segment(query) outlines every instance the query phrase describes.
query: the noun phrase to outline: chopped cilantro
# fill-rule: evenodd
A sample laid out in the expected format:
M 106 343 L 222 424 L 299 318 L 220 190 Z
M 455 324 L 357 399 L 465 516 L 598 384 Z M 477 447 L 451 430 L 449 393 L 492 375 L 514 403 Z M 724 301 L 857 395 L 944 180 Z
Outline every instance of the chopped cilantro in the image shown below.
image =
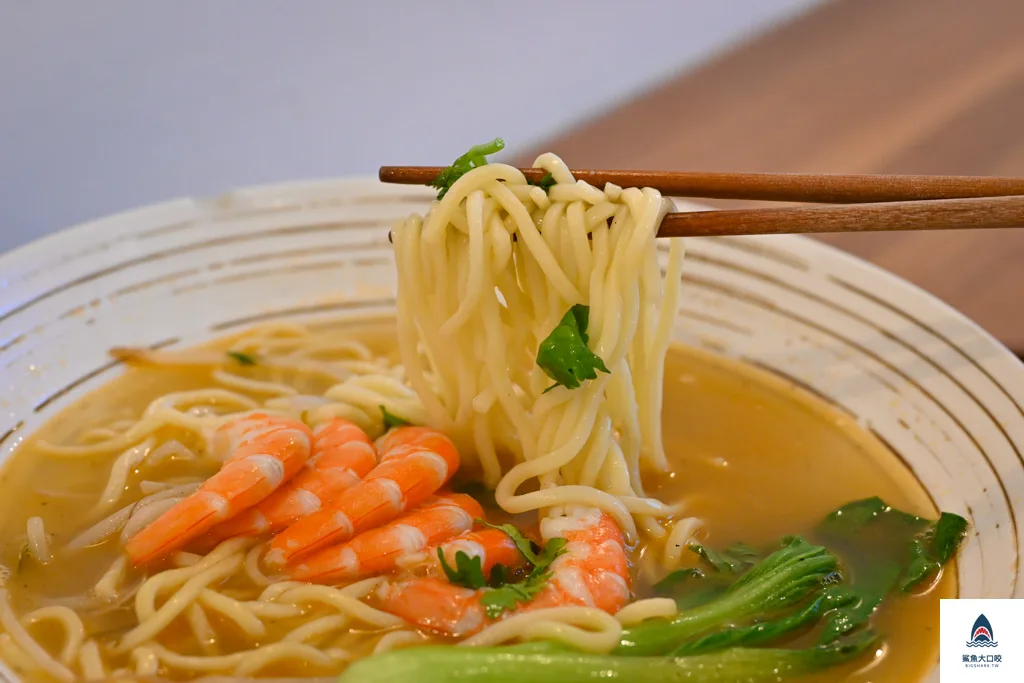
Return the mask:
M 410 422 L 389 412 L 384 405 L 380 405 L 379 407 L 382 413 L 385 429 L 390 429 L 394 427 L 409 426 Z
M 509 583 L 510 573 L 509 568 L 501 564 L 495 564 L 492 568 L 490 577 L 488 583 L 489 586 L 497 588 L 506 584 Z
M 496 153 L 504 148 L 504 141 L 500 138 L 496 138 L 490 142 L 474 146 L 465 154 L 456 159 L 451 166 L 445 168 L 430 184 L 439 190 L 437 199 L 442 199 L 454 183 L 466 173 L 474 168 L 487 164 L 486 156 Z
M 438 547 L 437 554 L 443 571 L 451 584 L 475 590 L 486 586 L 487 582 L 483 573 L 481 557 L 477 556 L 471 557 L 463 551 L 457 551 L 455 555 L 455 570 L 446 562 L 442 548 Z
M 243 352 L 235 351 L 228 351 L 226 355 L 238 363 L 243 366 L 253 366 L 257 364 L 256 358 L 252 355 Z
M 565 552 L 566 539 L 562 538 L 553 538 L 542 548 L 538 548 L 534 543 L 524 536 L 520 530 L 510 524 L 494 525 L 478 519 L 477 522 L 502 531 L 509 535 L 516 546 L 533 567 L 525 579 L 514 583 L 501 583 L 496 575 L 499 574 L 498 567 L 493 570 L 490 585 L 498 587 L 488 591 L 480 598 L 489 618 L 498 618 L 504 611 L 515 609 L 519 603 L 529 601 L 543 589 L 551 575 L 549 567 L 556 558 Z M 506 567 L 501 567 L 500 578 L 505 580 L 507 572 Z
M 517 583 L 506 584 L 502 587 L 487 591 L 481 598 L 481 604 L 484 605 L 487 616 L 492 619 L 498 618 L 507 610 L 514 610 L 521 603 L 530 601 L 542 590 L 550 576 L 549 572 L 531 573 L 527 578 Z
M 547 173 L 540 181 L 534 182 L 528 180 L 528 184 L 536 186 L 541 188 L 546 191 L 556 184 L 556 183 L 551 173 Z
M 511 524 L 504 524 L 498 525 L 492 524 L 482 519 L 476 519 L 476 523 L 501 531 L 508 535 L 519 550 L 528 561 L 535 565 L 537 564 L 537 556 L 534 549 L 535 545 L 531 540 L 524 536 L 518 528 Z
M 560 385 L 573 389 L 578 388 L 584 380 L 595 379 L 598 371 L 609 373 L 602 359 L 590 350 L 587 345 L 589 338 L 587 332 L 589 316 L 589 306 L 576 303 L 564 316 L 548 337 L 543 340 L 539 347 L 536 360 L 539 367 L 556 382 L 546 392 Z

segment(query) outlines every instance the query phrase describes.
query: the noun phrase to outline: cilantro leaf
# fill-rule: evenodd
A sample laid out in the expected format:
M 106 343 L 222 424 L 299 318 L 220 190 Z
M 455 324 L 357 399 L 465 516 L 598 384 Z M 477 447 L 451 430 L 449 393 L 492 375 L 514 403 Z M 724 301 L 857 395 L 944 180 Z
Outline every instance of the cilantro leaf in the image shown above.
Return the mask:
M 490 142 L 474 146 L 465 154 L 457 158 L 451 166 L 445 168 L 429 185 L 439 189 L 438 199 L 442 199 L 454 183 L 463 175 L 474 168 L 487 164 L 486 156 L 496 153 L 504 148 L 504 141 L 500 138 L 496 138 Z
M 556 184 L 556 183 L 551 173 L 547 173 L 541 180 L 536 182 L 528 180 L 528 184 L 539 187 L 546 191 Z
M 545 569 L 551 565 L 556 558 L 565 552 L 565 547 L 567 543 L 566 538 L 551 538 L 544 547 L 539 555 L 536 556 L 535 567 Z
M 908 592 L 932 576 L 936 575 L 946 562 L 954 556 L 966 533 L 968 525 L 966 519 L 955 514 L 943 512 L 937 521 L 912 540 L 909 548 L 910 562 L 905 568 L 900 578 L 900 591 Z
M 942 566 L 953 557 L 967 530 L 968 521 L 956 514 L 942 513 L 936 522 L 893 508 L 878 497 L 874 497 L 849 503 L 827 516 L 818 528 L 822 541 L 845 559 L 852 577 L 852 589 L 856 591 L 860 599 L 855 603 L 838 608 L 827 615 L 820 642 L 829 643 L 869 622 L 877 606 L 894 591 L 909 592 L 937 575 Z
M 386 430 L 395 427 L 408 426 L 412 423 L 402 418 L 391 414 L 384 405 L 380 405 L 379 407 L 382 413 L 384 425 Z
M 495 588 L 502 586 L 509 583 L 510 572 L 509 568 L 504 565 L 499 563 L 494 565 L 492 568 L 488 583 L 489 586 Z
M 437 554 L 442 568 L 451 584 L 476 590 L 487 585 L 482 568 L 482 558 L 478 556 L 471 557 L 463 551 L 457 551 L 455 555 L 456 568 L 454 569 L 448 564 L 440 547 L 438 547 Z
M 526 579 L 520 582 L 507 584 L 499 588 L 487 591 L 481 598 L 481 603 L 485 608 L 487 616 L 492 619 L 498 618 L 505 610 L 514 610 L 521 603 L 530 601 L 543 589 L 550 577 L 550 572 L 544 572 L 537 574 L 531 573 Z
M 498 525 L 492 524 L 482 519 L 476 519 L 476 524 L 481 524 L 494 529 L 502 531 L 508 535 L 519 550 L 527 560 L 536 566 L 538 562 L 538 558 L 534 549 L 535 545 L 531 540 L 524 536 L 518 528 L 511 524 L 504 524 Z
M 488 617 L 493 619 L 499 617 L 504 611 L 515 609 L 520 603 L 529 601 L 543 589 L 551 575 L 549 568 L 556 558 L 565 552 L 566 538 L 551 538 L 542 549 L 525 537 L 519 529 L 510 524 L 494 525 L 478 518 L 477 523 L 505 532 L 528 561 L 532 564 L 533 568 L 527 577 L 521 581 L 502 585 L 499 579 L 506 579 L 508 574 L 506 567 L 496 566 L 492 571 L 491 586 L 501 586 L 485 592 L 480 601 L 485 606 Z M 500 577 L 496 577 L 499 567 L 501 567 Z
M 551 538 L 542 549 L 529 539 L 517 528 L 510 524 L 495 525 L 481 519 L 476 519 L 477 523 L 502 531 L 508 535 L 523 555 L 534 567 L 534 572 L 544 571 L 556 558 L 565 552 L 566 538 Z
M 560 385 L 573 389 L 578 388 L 583 380 L 596 379 L 598 371 L 609 373 L 604 361 L 587 347 L 589 339 L 587 332 L 589 316 L 589 306 L 576 303 L 563 317 L 557 326 L 541 343 L 538 350 L 536 361 L 539 367 L 556 382 L 544 392 Z
M 243 352 L 235 351 L 229 351 L 225 354 L 238 363 L 243 366 L 253 366 L 257 364 L 256 358 L 252 355 Z

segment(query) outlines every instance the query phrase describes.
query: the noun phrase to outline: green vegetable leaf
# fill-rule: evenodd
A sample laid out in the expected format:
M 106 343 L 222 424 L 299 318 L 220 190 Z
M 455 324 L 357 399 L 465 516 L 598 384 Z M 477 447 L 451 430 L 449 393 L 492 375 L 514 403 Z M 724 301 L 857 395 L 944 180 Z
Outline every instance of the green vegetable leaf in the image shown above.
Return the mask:
M 456 159 L 451 166 L 445 168 L 430 184 L 439 190 L 437 199 L 442 199 L 454 183 L 466 173 L 474 168 L 487 164 L 486 156 L 496 153 L 504 148 L 504 141 L 500 138 L 496 138 L 490 142 L 474 146 L 466 153 Z
M 243 352 L 235 351 L 229 351 L 225 354 L 230 358 L 234 360 L 239 364 L 243 366 L 253 366 L 257 364 L 256 358 L 252 355 Z
M 698 568 L 684 568 L 672 572 L 653 585 L 653 589 L 658 596 L 665 596 L 670 595 L 676 592 L 682 587 L 695 581 L 707 578 L 705 572 Z
M 508 646 L 461 648 L 439 645 L 399 649 L 358 660 L 340 676 L 336 683 L 391 683 L 395 681 L 415 680 L 419 683 L 520 683 L 524 681 L 557 681 L 561 683 L 592 683 L 603 680 L 672 683 L 687 681 L 694 683 L 776 683 L 803 678 L 806 674 L 854 660 L 866 654 L 878 641 L 877 634 L 865 632 L 829 645 L 799 649 L 738 647 L 707 654 L 679 657 L 628 657 L 580 652 L 549 642 L 542 641 Z
M 454 569 L 448 564 L 440 547 L 438 547 L 437 554 L 442 568 L 451 584 L 475 590 L 486 586 L 487 582 L 482 569 L 482 559 L 478 556 L 471 557 L 463 551 L 457 551 L 455 555 L 456 568 Z
M 943 512 L 940 516 L 939 520 L 913 539 L 910 545 L 910 562 L 900 577 L 900 591 L 908 592 L 928 578 L 935 575 L 947 561 L 953 557 L 967 533 L 967 521 L 958 515 Z
M 674 656 L 684 656 L 702 654 L 737 646 L 750 647 L 778 640 L 818 621 L 822 615 L 830 611 L 857 601 L 859 597 L 856 592 L 844 587 L 835 586 L 822 591 L 800 610 L 780 617 L 747 625 L 729 627 L 725 629 L 683 644 L 670 654 Z
M 718 572 L 708 573 L 698 568 L 684 568 L 672 572 L 653 586 L 655 594 L 661 597 L 669 597 L 674 599 L 681 611 L 689 609 L 706 603 L 715 598 L 722 595 L 736 579 L 735 575 Z
M 744 543 L 738 543 L 723 551 L 716 551 L 699 544 L 691 544 L 686 547 L 698 555 L 715 570 L 719 572 L 736 574 L 744 571 L 758 561 L 759 557 L 758 553 Z
M 934 522 L 891 507 L 878 497 L 853 502 L 828 515 L 819 528 L 818 534 L 821 540 L 845 559 L 852 579 L 852 589 L 857 593 L 859 600 L 827 614 L 820 642 L 828 643 L 866 624 L 880 603 L 894 590 L 910 591 L 938 573 L 942 566 L 953 557 L 966 532 L 968 521 L 957 515 L 945 512 Z
M 680 612 L 678 616 L 670 620 L 651 619 L 625 629 L 615 654 L 634 656 L 663 655 L 672 652 L 691 639 L 726 627 L 745 623 L 765 615 L 788 609 L 821 590 L 832 581 L 839 564 L 839 559 L 825 548 L 795 537 L 786 540 L 782 547 L 758 563 L 711 600 Z M 712 576 L 726 578 L 732 575 L 718 572 Z
M 380 405 L 379 407 L 381 411 L 385 428 L 387 430 L 395 427 L 408 426 L 412 423 L 400 417 L 391 414 L 384 405 Z
M 556 184 L 556 183 L 551 173 L 547 173 L 540 181 L 534 182 L 528 180 L 528 184 L 536 186 L 541 188 L 546 191 Z
M 589 313 L 589 306 L 576 303 L 563 317 L 557 326 L 541 343 L 538 350 L 536 361 L 539 367 L 556 382 L 548 391 L 559 385 L 572 389 L 578 388 L 584 380 L 595 379 L 598 371 L 609 373 L 603 360 L 586 346 L 589 340 L 587 332 Z

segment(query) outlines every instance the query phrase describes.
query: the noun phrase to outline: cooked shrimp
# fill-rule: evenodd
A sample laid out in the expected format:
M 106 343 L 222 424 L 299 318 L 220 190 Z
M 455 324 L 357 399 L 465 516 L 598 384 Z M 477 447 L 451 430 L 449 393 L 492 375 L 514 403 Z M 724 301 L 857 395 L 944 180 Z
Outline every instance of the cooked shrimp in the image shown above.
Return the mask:
M 311 450 L 311 432 L 303 423 L 291 419 L 257 413 L 227 423 L 218 430 L 214 440 L 215 452 L 223 451 L 232 453 L 220 470 L 206 481 L 196 492 L 177 503 L 134 537 L 126 545 L 126 550 L 135 564 L 143 564 L 180 548 L 217 524 L 257 504 L 297 473 L 309 458 Z
M 457 567 L 456 554 L 462 552 L 471 558 L 480 557 L 483 576 L 488 577 L 496 565 L 502 565 L 510 569 L 515 569 L 525 564 L 525 558 L 508 534 L 498 529 L 486 528 L 476 531 L 472 531 L 445 542 L 439 546 L 447 564 L 451 567 Z M 436 548 L 428 552 L 427 561 L 432 575 L 442 575 L 442 572 Z
M 545 542 L 561 536 L 567 539 L 566 552 L 552 563 L 550 577 L 546 585 L 534 599 L 503 616 L 540 608 L 567 605 L 578 605 L 595 607 L 614 614 L 627 602 L 630 594 L 628 568 L 622 532 L 610 516 L 595 508 L 578 508 L 567 516 L 548 518 L 541 521 L 541 533 Z M 472 635 L 490 623 L 481 600 L 485 590 L 471 590 L 459 587 L 437 578 L 420 578 L 404 581 L 383 583 L 376 593 L 380 608 L 424 628 L 459 637 Z
M 341 493 L 351 488 L 370 472 L 377 463 L 376 451 L 368 435 L 354 423 L 341 418 L 336 418 L 315 429 L 311 456 L 302 470 L 290 481 L 257 505 L 220 524 L 211 531 L 211 542 L 239 536 L 251 536 L 276 532 L 298 519 L 318 510 Z
M 287 572 L 292 579 L 322 583 L 347 580 L 388 573 L 400 565 L 403 559 L 421 555 L 427 548 L 472 529 L 475 519 L 483 515 L 482 507 L 471 497 L 462 493 L 430 498 L 421 506 L 383 526 L 363 532 L 346 543 L 319 551 L 295 565 Z
M 378 442 L 381 462 L 363 480 L 327 506 L 297 521 L 274 538 L 265 559 L 270 566 L 279 568 L 313 552 L 351 539 L 356 535 L 391 521 L 407 509 L 413 509 L 436 492 L 459 468 L 459 456 L 454 444 L 439 431 L 425 427 L 401 427 L 394 430 Z

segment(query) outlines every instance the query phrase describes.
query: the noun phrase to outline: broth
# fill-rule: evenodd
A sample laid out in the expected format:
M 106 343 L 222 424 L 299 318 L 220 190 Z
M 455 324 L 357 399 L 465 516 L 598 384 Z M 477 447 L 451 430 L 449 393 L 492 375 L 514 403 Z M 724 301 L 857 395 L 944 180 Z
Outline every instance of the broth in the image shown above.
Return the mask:
M 876 495 L 906 511 L 933 517 L 938 513 L 914 477 L 885 446 L 844 413 L 775 375 L 689 347 L 672 347 L 666 361 L 663 431 L 673 475 L 649 480 L 649 492 L 669 503 L 685 501 L 688 512 L 706 522 L 706 540 L 715 548 L 739 541 L 755 544 L 773 543 L 785 535 L 806 533 L 829 512 L 852 500 Z M 18 449 L 0 475 L 0 565 L 19 566 L 27 518 L 42 516 L 54 547 L 60 547 L 92 520 L 89 513 L 107 479 L 110 462 L 54 457 L 39 452 L 36 442 L 67 443 L 88 428 L 136 416 L 152 400 L 165 393 L 212 386 L 209 370 L 172 368 L 131 368 L 118 378 L 63 411 Z M 873 661 L 831 670 L 813 680 L 858 683 L 904 683 L 921 679 L 937 660 L 938 598 L 955 596 L 955 575 L 949 571 L 926 594 L 887 601 L 876 621 L 886 642 Z M 77 555 L 73 570 L 27 562 L 8 584 L 17 611 L 39 606 L 32 596 L 63 596 L 81 593 L 93 586 L 120 551 L 116 539 Z M 378 352 L 397 357 L 391 325 L 362 323 L 351 332 Z M 132 624 L 131 605 L 103 616 L 101 627 L 113 639 Z M 50 652 L 58 652 L 61 643 L 44 629 L 33 631 Z M 196 472 L 185 465 L 171 464 L 167 477 Z M 301 392 L 321 393 L 328 384 L 307 381 Z M 294 667 L 287 671 L 263 672 L 298 675 L 318 673 Z M 352 636 L 349 650 L 360 653 L 359 636 Z M 216 341 L 214 348 L 224 348 L 231 340 Z
M 772 543 L 789 534 L 807 534 L 830 512 L 850 501 L 877 495 L 893 506 L 921 516 L 935 518 L 939 512 L 907 467 L 878 439 L 858 425 L 854 418 L 781 377 L 745 364 L 691 348 L 675 346 L 666 359 L 663 427 L 666 449 L 676 472 L 651 486 L 651 492 L 666 501 L 684 500 L 689 513 L 705 521 L 709 545 L 720 549 L 740 540 L 752 545 Z M 955 573 L 948 570 L 926 594 L 887 599 L 875 618 L 885 643 L 878 648 L 883 654 L 868 664 L 862 661 L 806 680 L 854 683 L 903 683 L 921 680 L 938 661 L 939 599 L 956 597 Z

